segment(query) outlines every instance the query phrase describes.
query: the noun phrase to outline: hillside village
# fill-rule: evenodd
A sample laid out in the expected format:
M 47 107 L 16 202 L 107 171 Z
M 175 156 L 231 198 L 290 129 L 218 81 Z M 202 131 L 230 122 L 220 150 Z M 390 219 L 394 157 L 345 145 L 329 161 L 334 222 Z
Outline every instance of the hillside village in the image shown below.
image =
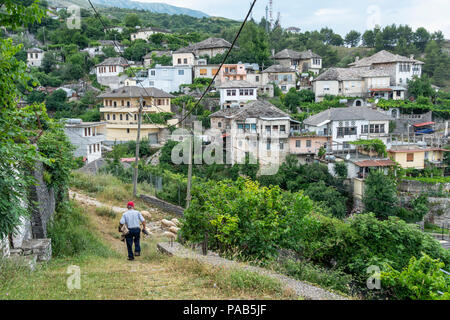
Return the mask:
M 24 192 L 6 194 L 0 201 L 1 212 L 11 210 L 7 202 L 19 199 L 23 210 L 31 212 L 30 218 L 16 210 L 14 219 L 0 218 L 3 255 L 10 257 L 37 254 L 36 261 L 48 261 L 59 249 L 50 235 L 56 232 L 51 222 L 66 208 L 69 191 L 107 201 L 101 190 L 111 189 L 110 205 L 117 205 L 134 196 L 131 190 L 123 195 L 107 183 L 131 184 L 136 160 L 138 192 L 134 197 L 144 211 L 157 212 L 158 219 L 148 218 L 151 225 L 160 227 L 161 218 L 184 215 L 174 237 L 182 244 L 203 243 L 210 250 L 228 258 L 238 250 L 242 261 L 260 260 L 279 272 L 341 294 L 366 299 L 404 299 L 395 286 L 378 294 L 369 292 L 361 286 L 365 268 L 377 261 L 388 264 L 399 273 L 416 259 L 438 259 L 446 265 L 439 268 L 449 271 L 450 227 L 450 59 L 442 33 L 394 25 L 359 34 L 356 45 L 350 36 L 343 38 L 330 30 L 302 33 L 297 27 L 283 28 L 276 23 L 267 29 L 267 21 L 249 21 L 239 39 L 233 47 L 236 24 L 229 22 L 219 30 L 209 31 L 202 24 L 207 18 L 198 19 L 198 32 L 172 31 L 170 24 L 150 25 L 145 11 L 101 7 L 100 18 L 85 8 L 80 11 L 84 23 L 79 31 L 66 28 L 67 8 L 41 2 L 43 20 L 1 27 L 2 40 L 21 47 L 8 57 L 24 63 L 23 83 L 15 89 L 19 94 L 3 99 L 12 110 L 23 110 L 24 115 L 18 118 L 11 112 L 9 121 L 20 123 L 27 133 L 13 131 L 12 140 L 23 142 L 23 158 L 1 164 L 3 168 L 22 162 L 33 167 L 32 176 L 39 184 L 30 184 Z M 194 143 L 194 165 L 173 163 L 173 149 L 182 145 L 184 158 Z M 374 34 L 388 35 L 393 27 L 400 36 L 397 44 L 384 43 Z M 448 286 L 442 295 L 434 293 L 413 299 L 449 298 Z M 28 181 L 27 174 L 5 168 L 5 174 L 18 175 L 21 181 Z M 285 253 L 291 258 L 275 266 L 275 257 Z M 205 154 L 210 151 L 220 162 L 207 163 Z M 301 271 L 295 263 L 304 264 L 309 271 Z M 37 147 L 41 155 L 37 156 L 29 146 Z M 138 137 L 140 142 L 138 158 L 135 151 Z M 313 219 L 318 227 L 307 229 Z M 381 280 L 394 276 L 386 271 Z M 13 182 L 4 180 L 2 188 Z

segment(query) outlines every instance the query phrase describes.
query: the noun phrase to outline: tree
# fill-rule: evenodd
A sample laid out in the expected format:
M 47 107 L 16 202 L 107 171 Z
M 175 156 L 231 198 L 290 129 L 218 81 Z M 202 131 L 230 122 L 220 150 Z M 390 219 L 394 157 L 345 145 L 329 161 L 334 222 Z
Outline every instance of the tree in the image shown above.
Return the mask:
M 384 174 L 380 169 L 376 171 L 371 171 L 365 181 L 365 189 L 363 198 L 363 202 L 365 207 L 365 211 L 374 213 L 379 219 L 386 219 L 390 216 L 394 216 L 396 213 L 396 206 L 398 202 L 396 184 L 392 179 Z
M 347 179 L 348 173 L 347 165 L 346 165 L 344 161 L 340 162 L 336 162 L 334 168 L 334 170 L 337 176 L 341 179 Z
M 333 187 L 327 185 L 322 181 L 318 181 L 320 182 L 310 184 L 305 191 L 305 195 L 309 196 L 312 200 L 317 202 L 322 205 L 325 211 L 331 213 L 331 215 L 337 218 L 344 218 L 346 215 L 346 197 L 342 196 L 340 192 Z
M 352 47 L 356 47 L 360 43 L 361 35 L 360 33 L 354 30 L 352 30 L 346 35 L 345 39 L 345 43 L 348 45 Z
M 369 47 L 375 47 L 375 32 L 371 30 L 366 30 L 368 31 L 365 31 L 362 37 L 362 42 L 364 46 Z
M 65 91 L 61 89 L 55 91 L 47 97 L 46 102 L 47 109 L 50 111 L 55 111 L 62 110 L 65 108 L 67 99 L 67 95 Z
M 124 19 L 125 26 L 126 26 L 130 28 L 134 28 L 141 25 L 141 23 L 140 19 L 138 15 L 134 13 L 129 13 L 128 15 L 127 13 Z
M 424 28 L 422 27 L 417 29 L 414 35 L 414 43 L 417 48 L 422 52 L 424 52 L 426 45 L 430 39 L 431 37 L 427 30 Z
M 434 90 L 432 89 L 430 79 L 425 75 L 424 75 L 420 78 L 416 76 L 408 83 L 408 94 L 416 99 L 420 97 L 432 97 L 434 94 Z

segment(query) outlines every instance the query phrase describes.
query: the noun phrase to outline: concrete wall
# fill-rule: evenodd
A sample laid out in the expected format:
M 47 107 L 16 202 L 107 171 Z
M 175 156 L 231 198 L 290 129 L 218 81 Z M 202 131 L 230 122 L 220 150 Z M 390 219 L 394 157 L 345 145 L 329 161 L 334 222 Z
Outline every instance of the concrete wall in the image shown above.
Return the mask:
M 181 216 L 183 216 L 184 208 L 174 205 L 165 201 L 152 196 L 142 195 L 141 194 L 141 199 L 145 202 L 149 203 L 150 205 L 154 205 L 161 209 L 161 210 L 175 214 Z
M 401 192 L 421 194 L 421 193 L 433 191 L 436 192 L 444 191 L 446 192 L 450 192 L 450 183 L 437 183 L 439 184 L 421 182 L 421 181 L 406 180 L 402 180 L 402 181 L 398 186 L 398 190 Z

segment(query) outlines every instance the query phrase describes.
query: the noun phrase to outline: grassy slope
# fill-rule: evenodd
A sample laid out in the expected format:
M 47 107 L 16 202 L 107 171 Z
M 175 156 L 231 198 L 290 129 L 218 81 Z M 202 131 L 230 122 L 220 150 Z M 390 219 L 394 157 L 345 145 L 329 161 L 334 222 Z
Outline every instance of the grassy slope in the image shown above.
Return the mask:
M 48 264 L 40 265 L 36 271 L 32 272 L 9 265 L 3 267 L 0 277 L 0 299 L 284 299 L 295 298 L 291 293 L 283 289 L 277 281 L 258 275 L 253 276 L 242 270 L 226 271 L 204 265 L 189 259 L 170 258 L 158 252 L 155 244 L 162 239 L 149 238 L 142 241 L 142 256 L 132 262 L 126 261 L 126 245 L 118 240 L 117 225 L 119 217 L 112 218 L 97 215 L 94 207 L 85 207 L 81 209 L 88 222 L 87 227 L 106 247 L 108 252 L 99 256 L 94 253 L 86 253 L 76 257 L 54 258 Z M 66 271 L 69 265 L 78 265 L 81 269 L 81 290 L 67 290 L 66 281 L 69 276 Z M 119 190 L 124 185 L 118 185 Z M 248 280 L 250 275 L 253 281 Z

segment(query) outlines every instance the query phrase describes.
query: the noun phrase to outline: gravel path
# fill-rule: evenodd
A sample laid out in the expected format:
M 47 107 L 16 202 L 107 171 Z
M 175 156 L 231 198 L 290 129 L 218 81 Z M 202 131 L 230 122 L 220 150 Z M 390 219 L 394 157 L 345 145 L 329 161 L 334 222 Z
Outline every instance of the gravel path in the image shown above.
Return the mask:
M 204 257 L 201 253 L 188 249 L 175 241 L 172 246 L 167 242 L 158 243 L 158 249 L 163 252 L 170 255 L 180 257 L 193 259 L 215 266 L 222 266 L 230 268 L 240 268 L 268 276 L 269 277 L 277 279 L 287 288 L 291 289 L 299 296 L 307 300 L 348 300 L 348 298 L 341 296 L 304 282 L 296 280 L 280 274 L 261 268 L 225 259 L 212 252 L 208 251 L 208 255 Z

